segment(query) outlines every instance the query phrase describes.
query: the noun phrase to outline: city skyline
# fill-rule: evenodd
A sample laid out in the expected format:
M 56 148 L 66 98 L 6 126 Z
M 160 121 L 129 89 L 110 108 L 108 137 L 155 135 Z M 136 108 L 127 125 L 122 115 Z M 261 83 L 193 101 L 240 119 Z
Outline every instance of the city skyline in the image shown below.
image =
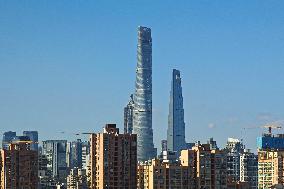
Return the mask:
M 284 78 L 283 51 L 283 2 L 272 3 L 255 1 L 240 3 L 224 1 L 220 3 L 184 2 L 184 5 L 166 2 L 162 5 L 155 3 L 150 6 L 142 6 L 138 3 L 123 4 L 113 3 L 114 11 L 110 11 L 109 5 L 102 3 L 84 3 L 80 5 L 72 3 L 65 7 L 62 3 L 40 4 L 31 2 L 28 7 L 26 3 L 1 2 L 0 11 L 0 21 L 7 26 L 0 31 L 0 42 L 6 46 L 0 50 L 0 80 L 1 98 L 0 115 L 1 134 L 6 131 L 38 130 L 40 140 L 78 137 L 69 133 L 81 132 L 100 131 L 103 124 L 111 122 L 117 123 L 121 130 L 123 126 L 123 109 L 133 89 L 136 61 L 136 29 L 139 24 L 151 27 L 155 42 L 153 46 L 153 123 L 155 146 L 159 149 L 160 140 L 166 138 L 166 133 L 168 110 L 168 95 L 171 69 L 176 68 L 183 72 L 184 94 L 185 122 L 190 124 L 186 131 L 188 142 L 199 140 L 205 141 L 210 137 L 218 138 L 219 145 L 224 146 L 227 137 L 243 138 L 249 148 L 256 149 L 256 137 L 261 135 L 262 129 L 249 130 L 245 132 L 241 128 L 260 125 L 283 118 L 283 82 Z M 80 14 L 80 18 L 73 14 L 74 10 Z M 106 18 L 104 23 L 99 22 L 102 17 Z M 69 134 L 61 135 L 61 130 Z M 160 9 L 159 15 L 155 10 Z

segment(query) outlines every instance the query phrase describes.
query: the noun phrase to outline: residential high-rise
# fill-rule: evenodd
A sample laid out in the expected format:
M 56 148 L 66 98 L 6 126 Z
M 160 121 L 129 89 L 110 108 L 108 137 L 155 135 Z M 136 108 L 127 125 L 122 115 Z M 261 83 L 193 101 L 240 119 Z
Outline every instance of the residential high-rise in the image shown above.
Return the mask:
M 90 177 L 91 189 L 97 189 L 120 188 L 136 189 L 137 185 L 137 138 L 136 134 L 119 134 L 119 130 L 115 124 L 107 124 L 102 133 L 95 134 L 91 134 L 90 139 L 91 148 L 90 157 Z
M 47 167 L 48 175 L 49 175 L 57 181 L 63 183 L 67 182 L 66 181 L 67 171 L 66 152 L 67 141 L 65 140 L 46 140 L 48 141 L 43 141 L 43 155 L 46 155 L 48 162 Z
M 180 71 L 175 69 L 173 69 L 172 76 L 171 89 L 170 96 L 169 111 L 168 120 L 167 141 L 167 146 L 168 150 L 172 151 L 176 151 L 179 155 L 181 150 L 186 148 L 185 135 L 185 126 L 184 117 L 183 100 L 181 82 Z
M 31 150 L 35 150 L 38 151 L 38 132 L 36 131 L 23 131 L 23 135 L 26 136 L 28 136 L 32 142 L 31 146 Z
M 133 127 L 133 133 L 137 135 L 137 156 L 139 161 L 143 161 L 151 159 L 156 156 L 156 154 L 153 142 L 152 116 L 152 44 L 151 29 L 143 26 L 138 26 L 138 36 L 137 57 L 136 80 L 134 99 L 134 104 Z
M 3 149 L 0 151 L 1 159 L 0 163 L 1 173 L 0 180 L 1 185 L 1 189 L 38 189 L 38 155 L 37 151 L 31 150 L 30 147 L 30 140 L 14 140 L 8 145 L 8 149 Z
M 82 142 L 82 169 L 87 169 L 89 156 L 90 152 L 90 143 L 89 141 L 86 141 Z
M 258 187 L 258 156 L 250 151 L 250 150 L 245 149 L 241 154 L 240 157 L 240 181 L 248 183 L 249 188 L 252 189 L 257 189 Z
M 274 188 L 275 185 L 281 185 L 283 188 L 284 180 L 284 151 L 277 151 L 271 150 L 265 149 L 267 150 L 262 150 L 258 151 L 258 189 L 261 189 Z
M 133 112 L 134 108 L 133 93 L 130 97 L 130 100 L 126 107 L 124 109 L 124 133 L 128 133 L 131 134 L 133 130 Z
M 194 182 L 192 185 L 195 185 L 197 189 L 204 188 L 209 188 L 227 189 L 227 185 L 226 162 L 226 154 L 223 150 L 210 149 L 210 144 L 198 144 L 190 149 L 181 151 L 180 161 L 183 166 L 188 166 L 188 169 L 193 173 L 189 173 L 189 175 L 194 175 L 190 178 L 192 178 Z
M 10 144 L 14 137 L 16 137 L 16 132 L 10 131 L 6 132 L 4 132 L 2 142 L 2 147 L 3 149 L 7 149 L 9 148 L 9 144 Z
M 141 163 L 143 164 L 138 165 L 138 182 L 137 189 L 191 189 L 195 189 L 194 185 L 192 185 L 192 179 L 190 179 L 189 170 L 187 166 L 185 166 L 181 165 L 178 161 L 173 162 L 171 161 L 158 159 L 154 158 L 156 159 L 149 160 L 146 162 Z
M 247 185 L 247 188 L 256 189 L 257 187 L 257 165 L 258 167 L 257 160 L 257 155 L 251 152 L 250 151 L 249 149 L 245 149 L 245 147 L 241 141 L 237 139 L 232 138 L 228 138 L 228 139 L 225 150 L 227 153 L 227 168 L 228 186 L 234 187 L 236 185 L 241 185 L 239 184 Z
M 273 135 L 271 133 L 267 134 L 264 134 L 260 137 L 257 138 L 258 156 L 258 188 L 260 189 L 273 188 L 278 188 L 274 186 L 280 185 L 283 186 L 284 184 L 284 134 L 281 134 Z
M 240 158 L 241 154 L 244 150 L 243 144 L 237 139 L 232 138 L 228 138 L 226 146 L 227 156 L 227 170 L 228 182 L 229 184 L 234 183 L 238 183 L 236 182 L 240 181 Z
M 70 173 L 67 177 L 67 189 L 88 189 L 87 185 L 87 181 L 86 170 L 82 169 L 75 168 L 70 170 Z

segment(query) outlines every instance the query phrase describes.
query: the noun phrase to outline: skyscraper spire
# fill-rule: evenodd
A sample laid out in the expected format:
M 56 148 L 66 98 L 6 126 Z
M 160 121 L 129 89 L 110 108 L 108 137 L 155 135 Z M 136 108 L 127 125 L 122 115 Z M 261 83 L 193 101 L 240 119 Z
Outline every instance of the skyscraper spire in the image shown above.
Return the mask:
M 185 128 L 184 117 L 183 100 L 181 82 L 180 71 L 175 69 L 173 69 L 172 76 L 171 88 L 170 97 L 169 110 L 168 121 L 167 142 L 167 146 L 168 150 L 172 151 L 176 151 L 178 155 L 179 154 L 181 150 L 185 148 L 186 147 L 185 138 Z
M 144 161 L 154 157 L 156 155 L 153 142 L 152 117 L 152 46 L 151 29 L 146 27 L 138 26 L 138 35 L 137 58 L 136 81 L 134 99 L 134 104 L 133 127 L 133 133 L 137 135 L 137 157 L 139 161 Z

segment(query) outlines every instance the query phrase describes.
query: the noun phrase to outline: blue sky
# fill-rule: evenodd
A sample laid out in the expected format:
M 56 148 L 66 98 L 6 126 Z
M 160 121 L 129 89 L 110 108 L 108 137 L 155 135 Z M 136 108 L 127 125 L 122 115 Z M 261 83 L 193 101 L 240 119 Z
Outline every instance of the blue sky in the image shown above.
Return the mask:
M 248 148 L 256 148 L 255 139 L 265 130 L 257 129 L 242 130 L 242 128 L 260 125 L 271 121 L 284 119 L 284 1 L 280 0 L 267 1 L 263 0 L 241 1 L 204 1 L 124 1 L 63 1 L 14 1 L 0 0 L 0 132 L 11 130 L 19 131 L 26 130 L 39 130 L 41 139 L 76 138 L 72 133 L 80 132 L 100 131 L 105 123 L 117 123 L 121 129 L 123 125 L 123 109 L 134 89 L 136 60 L 137 26 L 141 25 L 151 27 L 153 40 L 153 127 L 156 146 L 160 149 L 160 140 L 166 138 L 166 134 L 171 70 L 175 68 L 181 70 L 184 101 L 187 141 L 204 141 L 213 136 L 222 147 L 228 137 L 243 138 Z M 59 134 L 63 130 L 67 134 Z

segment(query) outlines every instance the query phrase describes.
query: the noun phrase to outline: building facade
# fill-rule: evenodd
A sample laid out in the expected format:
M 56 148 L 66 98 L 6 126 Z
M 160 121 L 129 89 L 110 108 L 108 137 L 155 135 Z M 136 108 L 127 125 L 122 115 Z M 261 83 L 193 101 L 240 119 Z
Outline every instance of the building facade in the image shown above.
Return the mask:
M 259 137 L 257 137 L 257 148 L 259 149 L 266 150 L 264 149 L 271 150 L 284 150 L 284 134 L 280 134 L 273 136 L 275 135 L 267 134 L 263 134 L 263 136 Z
M 54 180 L 60 183 L 66 183 L 67 171 L 66 153 L 67 145 L 67 141 L 65 140 L 45 140 L 47 141 L 43 141 L 43 155 L 45 155 L 48 161 L 47 168 L 48 173 L 47 174 L 51 176 Z
M 88 163 L 90 152 L 90 142 L 88 141 L 84 141 L 82 144 L 82 169 L 87 169 Z
M 1 152 L 1 180 L 1 189 L 38 189 L 38 161 L 37 157 L 38 157 L 37 151 L 31 150 L 29 142 L 21 141 L 15 142 L 10 142 L 8 149 L 2 149 Z
M 23 131 L 23 136 L 25 136 L 29 137 L 32 142 L 31 145 L 31 150 L 35 150 L 38 151 L 38 132 L 36 131 Z
M 9 146 L 14 137 L 16 137 L 16 132 L 10 131 L 6 132 L 4 132 L 2 142 L 2 149 L 9 149 Z
M 261 149 L 258 153 L 258 188 L 261 189 L 273 188 L 273 186 L 278 185 L 283 185 L 284 183 L 284 151 L 262 150 Z
M 115 124 L 107 124 L 104 129 L 103 133 L 91 134 L 90 141 L 91 146 L 90 159 L 90 179 L 91 189 L 118 188 L 131 189 L 135 189 L 137 186 L 137 136 L 134 134 L 119 134 L 119 130 Z
M 139 161 L 145 161 L 151 159 L 156 156 L 156 153 L 153 142 L 152 116 L 152 44 L 151 29 L 146 27 L 138 26 L 138 38 L 137 55 L 137 59 L 136 78 L 134 100 L 133 129 L 133 133 L 137 135 L 137 156 Z
M 67 165 L 68 169 L 77 168 L 82 168 L 82 143 L 81 139 L 77 139 L 76 141 L 68 142 L 67 144 L 66 155 L 67 161 Z
M 196 189 L 204 188 L 213 189 L 227 189 L 227 166 L 226 168 L 227 163 L 226 152 L 219 150 L 214 150 L 210 149 L 210 144 L 197 144 L 191 149 L 181 151 L 180 161 L 183 166 L 187 166 L 190 171 L 189 174 L 192 181 L 191 185 Z
M 133 128 L 133 114 L 134 106 L 133 93 L 130 97 L 130 99 L 127 105 L 124 109 L 124 133 L 127 133 L 132 134 Z
M 137 188 L 140 189 L 187 189 L 194 188 L 190 184 L 189 174 L 189 170 L 187 166 L 182 166 L 179 162 L 175 162 L 158 159 L 153 159 L 146 162 L 144 162 L 138 165 L 138 183 Z
M 167 141 L 167 146 L 168 150 L 172 151 L 176 151 L 179 155 L 181 150 L 186 148 L 185 135 L 185 126 L 184 117 L 183 100 L 182 91 L 181 80 L 180 71 L 175 69 L 173 69 L 172 76 L 171 89 L 170 96 L 169 111 L 168 120 Z
M 241 155 L 240 156 L 240 182 L 247 183 L 250 189 L 257 189 L 258 187 L 258 156 L 250 151 L 245 149 Z
M 70 170 L 70 174 L 67 177 L 67 189 L 88 189 L 87 182 L 86 170 L 82 169 L 75 168 Z

